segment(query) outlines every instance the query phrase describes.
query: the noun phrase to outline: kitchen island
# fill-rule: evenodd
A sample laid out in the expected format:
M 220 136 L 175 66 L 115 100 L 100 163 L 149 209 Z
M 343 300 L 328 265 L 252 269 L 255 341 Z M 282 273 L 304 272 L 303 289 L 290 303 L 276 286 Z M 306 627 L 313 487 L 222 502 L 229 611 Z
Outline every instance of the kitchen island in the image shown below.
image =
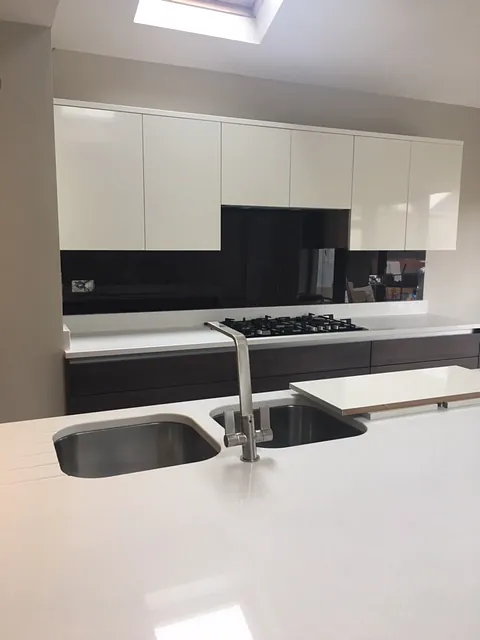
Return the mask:
M 223 430 L 209 415 L 236 400 L 232 397 L 195 402 L 0 425 L 0 498 L 2 514 L 0 637 L 10 640 L 107 640 L 289 640 L 293 638 L 340 640 L 452 640 L 477 640 L 480 636 L 480 474 L 480 405 L 367 423 L 368 431 L 357 437 L 283 449 L 260 450 L 261 460 L 253 465 L 239 462 L 239 450 L 222 447 Z M 203 462 L 102 479 L 81 479 L 61 474 L 51 438 L 111 420 L 147 420 L 159 414 L 189 418 L 219 452 L 217 456 Z M 256 395 L 255 402 L 287 402 L 294 396 L 290 391 Z

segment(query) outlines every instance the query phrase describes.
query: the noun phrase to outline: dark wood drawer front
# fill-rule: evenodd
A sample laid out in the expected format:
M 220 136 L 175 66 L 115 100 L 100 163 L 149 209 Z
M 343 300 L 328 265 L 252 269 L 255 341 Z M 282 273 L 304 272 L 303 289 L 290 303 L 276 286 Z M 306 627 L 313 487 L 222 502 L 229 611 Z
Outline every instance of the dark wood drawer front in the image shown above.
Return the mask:
M 232 381 L 237 380 L 235 355 L 233 351 L 213 354 L 173 355 L 165 356 L 137 356 L 113 358 L 102 358 L 71 361 L 67 363 L 67 384 L 70 395 L 76 396 L 150 389 L 160 389 L 166 387 L 186 386 L 209 383 Z
M 367 342 L 307 347 L 302 347 L 271 349 L 251 352 L 251 360 L 252 378 L 266 378 L 301 373 L 316 373 L 322 371 L 342 370 L 369 367 L 371 343 Z
M 239 392 L 235 382 L 206 385 L 195 385 L 180 387 L 168 387 L 160 389 L 149 389 L 132 391 L 121 393 L 111 393 L 87 396 L 69 397 L 67 410 L 69 414 L 95 412 L 171 403 L 205 399 L 215 397 L 222 397 L 235 395 Z
M 167 387 L 160 389 L 150 389 L 131 391 L 120 393 L 110 393 L 87 396 L 71 397 L 68 403 L 68 413 L 72 414 L 111 410 L 195 400 L 215 397 L 238 396 L 238 387 L 236 382 L 226 382 L 201 385 Z M 369 368 L 332 371 L 328 372 L 323 371 L 307 374 L 298 374 L 290 376 L 280 376 L 258 379 L 253 381 L 253 391 L 257 393 L 289 389 L 289 382 L 304 380 L 322 379 L 346 376 L 368 374 Z
M 164 356 L 152 355 L 67 361 L 67 385 L 70 396 L 77 396 L 120 392 L 215 383 L 233 382 L 237 380 L 235 351 L 185 355 L 181 354 Z M 343 370 L 370 366 L 370 343 L 354 343 L 316 347 L 284 348 L 261 350 L 254 350 L 250 352 L 252 378 L 269 378 L 285 375 L 311 373 L 327 370 Z
M 377 341 L 372 343 L 372 367 L 392 365 L 407 363 L 452 360 L 460 358 L 479 357 L 480 334 L 469 334 L 467 335 L 434 337 L 430 338 L 408 339 Z
M 473 358 L 464 358 L 449 360 L 434 361 L 411 363 L 407 363 L 392 365 L 372 367 L 371 374 L 399 371 L 427 368 L 450 366 L 456 365 L 471 369 L 477 369 L 479 364 L 479 359 L 475 357 Z
M 302 381 L 343 377 L 362 375 L 367 375 L 371 372 L 369 368 L 354 369 L 331 371 L 323 371 L 305 374 L 294 374 L 287 376 L 282 376 L 270 378 L 262 378 L 253 381 L 253 391 L 256 393 L 277 391 L 280 390 L 285 390 L 289 388 L 289 383 Z

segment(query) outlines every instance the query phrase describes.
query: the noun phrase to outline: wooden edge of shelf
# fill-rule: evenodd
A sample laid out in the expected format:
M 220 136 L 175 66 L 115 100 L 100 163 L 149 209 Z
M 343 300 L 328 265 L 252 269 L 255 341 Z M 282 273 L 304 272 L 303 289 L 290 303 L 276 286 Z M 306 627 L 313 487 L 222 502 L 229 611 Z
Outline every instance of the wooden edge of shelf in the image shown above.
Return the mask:
M 438 404 L 450 402 L 455 402 L 465 400 L 480 399 L 480 392 L 473 392 L 469 393 L 439 396 L 426 399 L 415 400 L 378 405 L 374 405 L 359 407 L 343 410 L 337 407 L 336 410 L 344 416 L 357 416 L 366 413 L 370 413 L 395 410 L 405 408 L 425 406 L 431 404 Z M 327 403 L 330 407 L 333 405 Z M 310 399 L 314 399 L 311 395 Z

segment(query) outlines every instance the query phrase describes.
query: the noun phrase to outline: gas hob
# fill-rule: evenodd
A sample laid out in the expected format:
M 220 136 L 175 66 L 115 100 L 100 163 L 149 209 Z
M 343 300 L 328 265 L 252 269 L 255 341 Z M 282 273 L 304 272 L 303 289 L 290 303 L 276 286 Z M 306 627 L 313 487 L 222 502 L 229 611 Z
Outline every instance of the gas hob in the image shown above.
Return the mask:
M 221 323 L 243 334 L 248 338 L 321 334 L 330 334 L 359 331 L 364 331 L 366 329 L 352 323 L 351 319 L 335 319 L 333 315 L 319 315 L 310 314 L 294 317 L 279 317 L 275 318 L 268 316 L 258 318 L 238 320 L 227 318 Z

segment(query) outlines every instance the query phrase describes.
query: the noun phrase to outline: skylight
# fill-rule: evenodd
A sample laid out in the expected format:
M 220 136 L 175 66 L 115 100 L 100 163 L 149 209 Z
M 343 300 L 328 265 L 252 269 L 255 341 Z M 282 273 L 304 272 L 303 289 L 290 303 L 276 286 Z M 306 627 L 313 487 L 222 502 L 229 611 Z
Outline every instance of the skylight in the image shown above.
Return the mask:
M 215 37 L 229 39 L 249 43 L 259 44 L 267 32 L 284 0 L 139 0 L 138 6 L 134 21 L 139 24 L 177 30 Z
M 261 3 L 261 0 L 169 0 L 177 3 L 209 9 L 217 11 L 226 12 L 248 17 L 255 17 Z

